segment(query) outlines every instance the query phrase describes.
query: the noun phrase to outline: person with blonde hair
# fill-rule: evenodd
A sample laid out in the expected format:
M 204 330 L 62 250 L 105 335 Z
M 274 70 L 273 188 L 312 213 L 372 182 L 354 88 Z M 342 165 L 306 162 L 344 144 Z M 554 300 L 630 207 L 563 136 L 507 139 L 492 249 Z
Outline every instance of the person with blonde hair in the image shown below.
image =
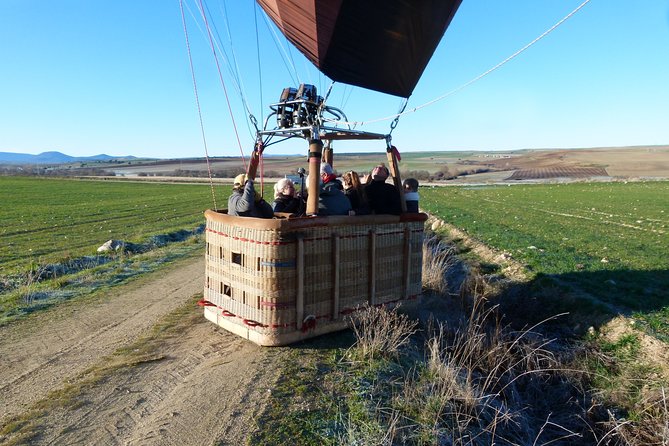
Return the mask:
M 299 213 L 301 210 L 301 200 L 295 196 L 295 187 L 293 181 L 287 178 L 283 178 L 274 185 L 274 199 L 272 206 L 274 212 L 295 213 Z
M 350 202 L 355 215 L 362 215 L 369 214 L 370 211 L 368 205 L 363 183 L 361 181 L 357 172 L 351 170 L 347 172 L 342 176 L 344 191 Z

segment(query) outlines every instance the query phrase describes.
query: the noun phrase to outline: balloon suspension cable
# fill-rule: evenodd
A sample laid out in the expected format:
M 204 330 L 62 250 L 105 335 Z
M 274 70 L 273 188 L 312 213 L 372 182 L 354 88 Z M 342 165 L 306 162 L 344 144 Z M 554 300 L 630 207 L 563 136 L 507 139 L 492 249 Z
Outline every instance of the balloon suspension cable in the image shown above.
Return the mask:
M 194 93 L 199 120 L 202 138 L 205 152 L 205 156 L 207 167 L 210 187 L 212 195 L 213 205 L 215 211 L 218 211 L 212 176 L 211 167 L 204 127 L 196 80 L 193 63 L 191 50 L 187 28 L 183 6 L 183 0 L 180 0 L 180 8 L 186 44 L 194 91 Z
M 332 90 L 335 83 L 335 81 L 332 81 L 327 91 L 325 96 L 319 106 L 317 115 L 320 117 L 322 116 L 322 113 L 326 106 L 327 101 L 330 95 Z
M 390 126 L 390 131 L 387 136 L 387 140 L 390 146 L 390 144 L 391 134 L 397 126 L 399 122 L 399 119 L 402 115 L 408 103 L 408 98 L 404 99 L 402 104 L 395 118 L 391 123 Z
M 432 100 L 402 113 L 366 121 L 355 121 L 355 122 L 341 121 L 337 123 L 344 124 L 355 126 L 354 127 L 372 123 L 385 121 L 398 118 L 401 116 L 412 113 L 431 105 L 457 93 L 467 87 L 501 67 L 525 51 L 552 32 L 588 4 L 592 0 L 586 0 L 547 30 L 529 43 L 496 65 L 471 80 L 448 92 Z
M 228 15 L 225 1 L 219 6 L 221 9 L 221 15 L 225 18 L 225 22 L 229 45 L 231 50 L 231 58 L 227 53 L 225 49 L 222 45 L 222 41 L 215 23 L 211 22 L 215 37 L 214 43 L 225 64 L 228 69 L 232 79 L 234 87 L 239 95 L 244 108 L 249 114 L 252 114 L 245 92 L 245 88 L 241 79 L 239 72 L 239 68 L 230 31 L 230 26 L 228 20 Z M 205 35 L 204 31 L 199 25 L 195 16 L 186 3 L 187 9 L 196 22 L 199 30 Z M 205 1 L 204 5 L 209 16 L 212 17 L 209 6 Z M 251 134 L 253 133 L 247 123 L 248 130 Z
M 262 67 L 261 63 L 260 48 L 259 32 L 258 21 L 258 4 L 255 2 L 253 2 L 254 8 L 255 38 L 256 36 L 256 51 L 258 70 L 259 87 L 260 105 L 260 119 L 262 123 L 263 119 L 263 109 L 264 105 L 263 96 Z M 255 121 L 255 117 L 253 117 L 252 122 L 253 122 L 257 133 L 258 129 L 257 122 Z
M 332 81 L 329 87 L 323 100 L 323 103 L 324 105 L 327 101 L 332 91 L 334 84 L 335 86 L 335 81 Z
M 230 64 L 230 59 L 224 49 L 219 49 L 223 55 L 229 69 L 233 76 L 233 81 L 236 86 L 242 103 L 249 116 L 253 116 L 250 105 L 249 104 L 246 95 L 242 77 L 239 73 L 240 71 L 236 56 L 235 48 L 230 27 L 226 5 L 226 1 L 222 1 L 222 11 L 225 21 L 226 29 L 231 52 L 234 65 Z M 257 34 L 257 21 L 256 23 L 256 36 Z M 259 56 L 259 46 L 258 49 L 258 58 Z M 261 93 L 261 102 L 262 100 L 262 91 Z M 216 30 L 214 22 L 214 30 Z M 257 132 L 257 124 L 255 128 Z M 261 115 L 262 113 L 262 106 L 261 108 Z M 252 134 L 251 130 L 249 129 L 250 133 Z M 262 87 L 262 82 L 260 86 Z
M 264 19 L 267 28 L 271 33 L 273 37 L 273 41 L 278 51 L 290 77 L 294 85 L 296 85 L 300 83 L 298 74 L 294 63 L 292 60 L 292 58 L 286 50 L 280 41 L 274 26 L 270 24 L 267 14 L 263 14 L 262 16 Z M 289 60 L 292 65 L 292 72 L 291 69 L 291 65 L 289 65 Z
M 232 110 L 226 86 L 223 77 L 215 47 L 210 26 L 206 15 L 202 0 L 199 0 L 200 10 L 210 44 L 210 45 L 217 69 L 221 85 L 222 85 L 233 127 L 238 144 L 241 156 L 246 171 L 247 166 L 243 151 L 242 145 L 240 140 L 238 131 Z
M 258 125 L 257 119 L 255 117 L 252 113 L 249 113 L 249 119 L 250 121 L 253 125 L 256 131 L 256 134 L 260 131 Z

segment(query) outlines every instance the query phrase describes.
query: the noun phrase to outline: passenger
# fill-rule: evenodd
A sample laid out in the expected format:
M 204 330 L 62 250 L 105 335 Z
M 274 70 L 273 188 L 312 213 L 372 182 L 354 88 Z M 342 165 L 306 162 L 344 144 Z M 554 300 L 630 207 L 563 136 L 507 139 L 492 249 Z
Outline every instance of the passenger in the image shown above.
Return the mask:
M 370 213 L 370 212 L 363 184 L 362 184 L 356 171 L 349 171 L 342 175 L 344 191 L 351 204 L 352 209 L 356 215 L 365 215 Z
M 294 214 L 296 213 L 300 213 L 301 209 L 301 200 L 296 197 L 294 184 L 289 178 L 285 178 L 278 181 L 274 186 L 274 199 L 272 206 L 274 212 L 282 212 Z
M 395 186 L 385 183 L 390 173 L 383 163 L 375 167 L 371 174 L 372 181 L 365 188 L 365 192 L 371 212 L 375 214 L 385 214 L 400 215 L 402 211 L 400 191 Z
M 339 189 L 340 184 L 337 180 L 332 168 L 330 164 L 324 163 L 321 166 L 321 177 L 322 183 L 319 195 L 319 209 L 318 216 L 339 215 L 348 215 L 351 209 L 351 205 L 343 191 Z
M 414 178 L 408 178 L 403 181 L 403 186 L 405 199 L 408 213 L 419 213 L 419 198 L 418 189 L 419 185 L 418 181 Z
M 233 191 L 228 200 L 228 215 L 263 218 L 272 218 L 274 214 L 272 208 L 254 189 L 253 180 L 247 178 L 247 174 L 241 174 L 234 178 Z

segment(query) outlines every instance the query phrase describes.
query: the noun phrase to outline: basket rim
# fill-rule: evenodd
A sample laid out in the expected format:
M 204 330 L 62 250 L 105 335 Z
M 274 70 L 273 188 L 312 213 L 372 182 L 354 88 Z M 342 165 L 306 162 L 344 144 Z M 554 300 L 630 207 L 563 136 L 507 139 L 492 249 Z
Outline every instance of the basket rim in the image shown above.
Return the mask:
M 424 213 L 406 213 L 399 216 L 382 214 L 378 215 L 350 216 L 323 216 L 301 217 L 290 217 L 289 214 L 281 213 L 277 213 L 273 219 L 267 219 L 252 217 L 231 216 L 227 214 L 227 209 L 217 210 L 207 209 L 204 214 L 207 220 L 227 224 L 241 226 L 254 229 L 285 230 L 319 227 L 350 225 L 367 225 L 384 224 L 406 222 L 423 222 L 427 220 L 428 216 Z

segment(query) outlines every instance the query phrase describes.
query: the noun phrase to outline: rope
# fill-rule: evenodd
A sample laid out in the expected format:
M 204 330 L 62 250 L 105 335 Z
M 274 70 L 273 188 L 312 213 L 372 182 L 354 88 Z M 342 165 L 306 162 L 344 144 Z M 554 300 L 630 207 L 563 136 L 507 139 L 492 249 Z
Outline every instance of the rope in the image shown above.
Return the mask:
M 320 117 L 322 116 L 322 112 L 324 109 L 326 105 L 326 103 L 330 95 L 332 90 L 335 83 L 335 81 L 332 81 L 325 95 L 325 96 L 319 106 L 317 115 Z M 319 119 L 321 118 L 316 118 Z
M 345 84 L 344 92 L 342 94 L 342 98 L 341 109 L 345 109 L 348 102 L 354 90 L 354 87 Z
M 269 20 L 266 14 L 262 14 L 266 24 L 266 25 L 271 32 L 274 38 L 274 42 L 282 57 L 282 60 L 289 74 L 294 85 L 299 85 L 299 78 L 295 65 L 292 63 L 292 67 L 293 72 L 291 72 L 291 67 L 286 60 L 290 59 L 292 61 L 292 57 L 288 56 L 285 49 L 279 40 L 279 38 L 276 34 L 275 28 L 269 22 Z M 298 79 L 296 82 L 296 76 Z M 295 74 L 295 77 L 292 75 Z
M 397 114 L 397 115 L 393 121 L 390 126 L 390 131 L 387 136 L 389 140 L 392 133 L 398 124 L 400 116 L 402 116 L 402 115 L 408 104 L 408 98 L 407 98 L 405 99 L 404 99 Z
M 412 113 L 431 105 L 448 97 L 460 91 L 501 67 L 525 51 L 539 41 L 545 37 L 570 18 L 592 0 L 585 0 L 585 1 L 550 28 L 532 41 L 499 63 L 478 76 L 456 88 L 430 101 L 402 113 L 366 121 L 356 121 L 352 122 L 338 121 L 337 124 L 360 126 L 367 124 L 399 118 L 401 116 Z
M 243 82 L 243 77 L 239 74 L 240 72 L 239 65 L 236 58 L 235 46 L 233 43 L 228 17 L 226 2 L 223 0 L 222 6 L 222 10 L 225 22 L 229 45 L 232 56 L 232 60 L 234 63 L 234 77 L 238 86 L 238 88 L 242 103 L 249 116 L 249 121 L 255 126 L 255 134 L 251 129 L 248 122 L 246 122 L 247 128 L 250 136 L 254 137 L 258 130 L 257 123 L 248 103 Z
M 221 41 L 219 33 L 215 23 L 211 23 L 216 37 L 214 40 L 216 47 L 224 61 L 231 77 L 234 82 L 232 83 L 244 102 L 244 96 L 239 81 L 239 74 L 233 70 L 229 58 L 225 49 L 219 41 Z M 206 38 L 205 32 L 200 25 L 196 16 L 186 2 L 185 6 L 195 23 L 201 34 Z M 208 14 L 212 16 L 211 12 L 206 4 L 205 4 Z
M 241 155 L 245 170 L 247 170 L 246 160 L 245 159 L 241 142 L 239 136 L 238 131 L 232 110 L 226 86 L 222 74 L 210 28 L 203 5 L 203 0 L 199 0 L 200 10 L 205 26 L 216 65 L 220 81 L 223 88 L 228 108 Z
M 257 58 L 258 70 L 259 85 L 261 118 L 259 122 L 264 122 L 263 107 L 264 107 L 262 87 L 262 75 L 260 51 L 259 30 L 257 17 L 258 13 L 258 6 L 255 0 L 251 0 L 254 6 L 254 19 L 256 39 Z M 256 129 L 258 129 L 257 124 L 254 123 Z
M 335 81 L 332 81 L 327 91 L 323 100 L 323 104 L 326 103 L 330 95 L 332 90 L 335 83 Z
M 183 0 L 179 0 L 181 14 L 189 61 L 193 84 L 196 103 L 199 119 L 200 126 L 204 147 L 209 180 L 212 196 L 214 208 L 215 212 L 218 210 L 212 176 L 207 144 L 204 128 L 200 103 L 192 58 L 191 50 L 187 28 L 183 6 Z

